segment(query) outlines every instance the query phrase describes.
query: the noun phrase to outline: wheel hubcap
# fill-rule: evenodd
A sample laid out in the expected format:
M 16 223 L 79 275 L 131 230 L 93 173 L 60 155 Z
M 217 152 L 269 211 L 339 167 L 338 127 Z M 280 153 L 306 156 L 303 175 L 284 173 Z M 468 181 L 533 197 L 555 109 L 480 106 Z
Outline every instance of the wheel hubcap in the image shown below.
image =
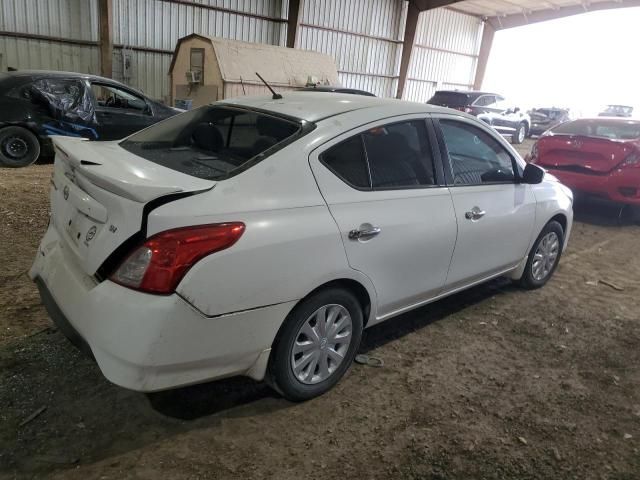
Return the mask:
M 518 140 L 521 142 L 523 142 L 525 138 L 525 129 L 526 128 L 522 127 L 519 129 L 518 136 Z
M 560 246 L 558 235 L 554 232 L 550 232 L 543 237 L 539 244 L 534 255 L 534 259 L 532 265 L 532 274 L 534 279 L 538 281 L 544 280 L 549 275 L 553 268 L 558 257 Z
M 324 381 L 332 375 L 344 360 L 352 338 L 352 320 L 347 308 L 337 304 L 330 304 L 322 307 L 317 310 L 305 321 L 296 335 L 291 354 L 291 367 L 294 374 L 299 381 L 305 384 L 314 384 Z
M 2 149 L 6 155 L 15 159 L 21 158 L 25 156 L 29 149 L 28 144 L 23 138 L 19 137 L 11 137 L 6 139 L 2 146 Z

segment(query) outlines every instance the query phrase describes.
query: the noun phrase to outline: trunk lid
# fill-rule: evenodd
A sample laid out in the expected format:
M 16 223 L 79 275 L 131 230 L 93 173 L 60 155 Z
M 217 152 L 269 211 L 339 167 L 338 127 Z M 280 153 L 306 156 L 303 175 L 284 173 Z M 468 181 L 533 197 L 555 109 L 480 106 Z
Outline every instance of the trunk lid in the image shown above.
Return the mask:
M 65 245 L 71 251 L 85 273 L 93 275 L 111 254 L 128 239 L 142 231 L 146 206 L 152 201 L 175 194 L 185 194 L 205 191 L 214 187 L 215 182 L 194 177 L 166 168 L 137 156 L 121 148 L 117 142 L 90 142 L 83 139 L 67 137 L 52 137 L 56 152 L 51 193 L 51 221 Z
M 538 151 L 537 162 L 540 166 L 563 170 L 570 170 L 584 173 L 599 174 L 607 174 L 618 166 L 634 149 L 629 141 L 593 137 L 578 135 L 552 135 L 540 138 L 537 145 Z

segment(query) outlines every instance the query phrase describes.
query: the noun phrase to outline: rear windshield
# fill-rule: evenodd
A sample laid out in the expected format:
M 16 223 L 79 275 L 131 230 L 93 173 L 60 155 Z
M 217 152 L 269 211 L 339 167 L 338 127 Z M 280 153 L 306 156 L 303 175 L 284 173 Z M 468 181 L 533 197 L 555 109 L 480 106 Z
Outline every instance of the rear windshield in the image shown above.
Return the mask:
M 212 180 L 222 180 L 250 166 L 250 160 L 263 158 L 277 146 L 301 131 L 301 124 L 278 117 L 233 107 L 205 106 L 170 118 L 135 134 L 120 143 L 123 148 L 150 161 L 183 173 L 200 178 Z
M 633 107 L 629 106 L 614 105 L 610 105 L 605 108 L 605 109 L 603 113 L 606 113 L 616 115 L 631 115 L 633 111 Z
M 434 96 L 428 101 L 429 104 L 445 106 L 454 107 L 460 107 L 464 106 L 469 105 L 469 95 L 464 93 L 452 92 L 436 92 Z
M 563 124 L 551 130 L 555 134 L 576 135 L 625 140 L 640 138 L 640 122 L 630 121 L 582 120 L 577 120 Z

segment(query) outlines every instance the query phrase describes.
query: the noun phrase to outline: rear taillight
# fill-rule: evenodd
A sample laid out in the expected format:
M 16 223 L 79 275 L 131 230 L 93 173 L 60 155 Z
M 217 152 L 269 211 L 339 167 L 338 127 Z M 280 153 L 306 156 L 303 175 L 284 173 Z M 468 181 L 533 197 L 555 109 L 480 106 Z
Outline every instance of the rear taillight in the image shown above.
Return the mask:
M 640 168 L 640 155 L 636 152 L 634 152 L 627 156 L 624 161 L 620 164 L 620 167 L 635 167 Z
M 129 288 L 155 294 L 169 294 L 174 292 L 176 287 L 190 268 L 203 257 L 230 247 L 240 238 L 245 229 L 245 224 L 238 222 L 179 228 L 161 232 L 149 238 L 128 256 L 110 277 L 112 281 Z

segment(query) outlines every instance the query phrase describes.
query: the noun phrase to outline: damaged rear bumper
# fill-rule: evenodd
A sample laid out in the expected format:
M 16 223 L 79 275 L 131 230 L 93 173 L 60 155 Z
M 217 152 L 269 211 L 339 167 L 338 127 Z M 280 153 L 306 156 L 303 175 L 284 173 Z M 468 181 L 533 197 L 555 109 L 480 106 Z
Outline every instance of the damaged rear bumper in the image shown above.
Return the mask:
M 203 315 L 176 294 L 164 296 L 146 294 L 128 289 L 107 280 L 99 283 L 92 277 L 85 275 L 62 244 L 54 227 L 50 226 L 42 242 L 29 275 L 38 285 L 44 305 L 56 325 L 75 344 L 93 356 L 105 377 L 113 383 L 132 390 L 148 392 L 172 388 L 235 375 L 245 375 L 260 381 L 264 376 L 271 346 L 279 327 L 293 305 L 288 303 L 232 314 L 209 317 Z

